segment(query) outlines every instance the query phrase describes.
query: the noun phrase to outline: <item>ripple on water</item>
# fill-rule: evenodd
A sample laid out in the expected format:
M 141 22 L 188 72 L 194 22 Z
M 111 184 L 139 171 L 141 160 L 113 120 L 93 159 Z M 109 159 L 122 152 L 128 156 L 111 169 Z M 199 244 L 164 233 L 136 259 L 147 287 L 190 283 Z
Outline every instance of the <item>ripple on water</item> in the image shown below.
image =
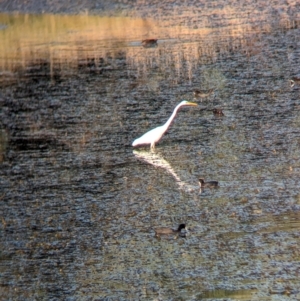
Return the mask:
M 193 12 L 181 9 L 178 18 L 163 16 L 157 21 L 125 18 L 103 18 L 95 16 L 0 16 L 0 24 L 9 24 L 0 31 L 3 39 L 0 64 L 1 106 L 0 157 L 2 219 L 0 236 L 3 246 L 1 253 L 2 295 L 15 300 L 80 298 L 84 300 L 96 296 L 101 299 L 210 299 L 265 300 L 288 297 L 299 299 L 299 180 L 299 103 L 297 86 L 290 88 L 289 80 L 297 71 L 297 50 L 294 46 L 300 33 L 291 20 L 277 22 L 261 5 L 259 12 L 246 5 L 238 20 L 234 17 L 236 6 L 225 12 L 229 18 L 221 17 L 219 9 L 208 3 L 193 5 Z M 131 144 L 136 137 L 166 121 L 179 100 L 193 98 L 193 91 L 214 89 L 214 94 L 207 96 L 195 110 L 181 110 L 153 155 L 147 147 L 133 151 Z M 189 231 L 185 237 L 157 239 L 153 230 L 157 227 L 175 227 L 182 223 L 187 224 Z M 219 182 L 220 188 L 199 190 L 198 177 Z M 157 48 L 143 48 L 139 43 L 146 38 L 158 38 Z M 214 108 L 221 108 L 226 115 L 218 119 L 211 113 Z M 261 24 L 262 32 L 252 23 L 252 19 Z M 287 13 L 298 9 L 292 2 Z M 1 20 L 14 20 L 14 26 Z M 13 39 L 4 35 L 11 31 Z M 147 37 L 152 27 L 153 37 Z M 251 21 L 248 17 L 247 10 L 251 11 Z

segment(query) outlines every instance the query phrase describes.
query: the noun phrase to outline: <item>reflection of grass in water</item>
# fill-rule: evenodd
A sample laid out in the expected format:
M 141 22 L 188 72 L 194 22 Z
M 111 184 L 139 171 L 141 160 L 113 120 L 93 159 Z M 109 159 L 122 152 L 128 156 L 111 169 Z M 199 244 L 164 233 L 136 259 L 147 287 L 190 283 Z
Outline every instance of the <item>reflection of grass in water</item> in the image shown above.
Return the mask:
M 208 17 L 208 22 L 191 29 L 189 21 L 176 26 L 168 26 L 176 20 L 176 16 L 158 18 L 159 21 L 124 17 L 104 17 L 83 15 L 75 16 L 41 15 L 12 15 L 0 14 L 0 24 L 8 25 L 6 29 L 0 30 L 0 55 L 2 59 L 0 68 L 13 71 L 17 68 L 45 61 L 50 63 L 50 73 L 52 74 L 54 68 L 77 67 L 78 60 L 85 59 L 95 59 L 96 64 L 99 58 L 114 57 L 120 50 L 124 51 L 128 63 L 139 69 L 141 74 L 147 74 L 152 69 L 158 67 L 164 77 L 169 77 L 176 83 L 179 78 L 188 75 L 189 81 L 191 82 L 199 64 L 205 64 L 212 61 L 218 56 L 218 52 L 222 53 L 234 49 L 245 47 L 249 39 L 245 38 L 258 30 L 251 27 L 248 19 L 245 17 L 242 23 L 240 17 L 236 18 L 236 9 L 226 6 L 222 8 L 210 8 L 205 18 Z M 141 47 L 127 47 L 130 40 L 140 40 L 150 35 L 160 39 L 168 38 L 179 39 L 174 41 L 159 43 L 158 49 L 145 49 Z M 210 85 L 211 81 L 220 89 L 225 85 L 225 79 L 215 72 L 204 73 L 204 81 Z M 201 14 L 187 8 L 181 16 L 192 17 L 198 20 Z M 149 90 L 158 91 L 157 82 L 149 83 Z M 210 15 L 218 15 L 217 21 L 218 27 L 212 26 L 214 19 L 210 20 Z M 182 42 L 181 38 L 186 38 L 188 34 L 189 42 Z
M 12 70 L 16 67 L 25 66 L 29 63 L 45 60 L 58 64 L 72 62 L 82 58 L 94 58 L 105 57 L 109 51 L 110 55 L 127 45 L 116 41 L 140 40 L 151 35 L 161 39 L 166 37 L 177 38 L 183 37 L 191 32 L 190 26 L 176 26 L 168 27 L 168 20 L 158 22 L 153 20 L 146 20 L 138 18 L 118 17 L 105 17 L 82 15 L 75 16 L 43 15 L 12 15 L 0 14 L 0 24 L 7 25 L 6 29 L 0 30 L 0 55 L 2 59 L 2 69 L 7 70 Z M 194 66 L 194 60 L 199 56 L 215 57 L 214 42 L 207 47 L 201 47 L 200 53 L 197 44 L 184 47 L 183 52 L 175 53 L 175 59 L 170 61 L 170 65 L 175 64 L 179 77 L 181 72 L 183 59 L 187 62 L 186 71 L 191 79 Z M 133 47 L 125 53 L 137 65 L 141 64 L 147 69 L 155 60 L 160 66 L 170 55 L 169 48 L 176 50 L 171 44 L 163 47 L 159 52 L 151 49 L 146 50 L 139 47 Z M 211 28 L 203 27 L 193 31 L 198 38 L 205 41 L 212 32 Z M 238 36 L 244 33 L 244 28 L 231 33 L 231 35 Z
M 123 47 L 128 44 L 121 44 L 115 40 L 129 41 L 132 40 L 140 40 L 152 34 L 156 37 L 175 36 L 187 34 L 191 30 L 187 27 L 173 28 L 169 28 L 163 24 L 159 24 L 152 20 L 147 20 L 139 18 L 117 17 L 104 17 L 83 15 L 75 16 L 64 16 L 44 14 L 45 15 L 14 15 L 0 14 L 0 23 L 8 27 L 0 31 L 0 38 L 2 42 L 0 45 L 0 54 L 2 58 L 2 69 L 11 70 L 17 65 L 15 60 L 20 61 L 24 68 L 28 62 L 44 60 L 57 61 L 65 63 L 79 59 L 79 52 L 83 56 L 91 58 L 95 57 L 104 56 L 109 52 L 114 52 L 115 48 Z M 212 31 L 209 29 L 199 29 L 197 32 L 206 35 Z M 143 55 L 143 58 L 151 64 L 151 57 L 149 60 L 149 53 L 152 54 L 149 48 L 147 56 Z M 132 55 L 137 55 L 134 51 Z
M 226 83 L 226 78 L 219 70 L 215 69 L 208 69 L 203 72 L 204 86 L 210 87 L 214 89 L 220 89 L 220 90 L 224 88 Z
M 258 29 L 250 24 L 259 21 L 262 16 L 258 14 L 249 20 L 246 13 L 241 17 L 236 8 L 225 6 L 223 8 L 209 7 L 205 14 L 204 19 L 201 12 L 187 7 L 184 11 L 179 11 L 171 16 L 154 16 L 158 20 L 122 17 L 106 17 L 82 15 L 75 16 L 43 15 L 10 15 L 0 14 L 0 23 L 8 26 L 0 31 L 0 58 L 0 69 L 13 71 L 17 68 L 24 67 L 32 63 L 48 62 L 51 66 L 50 74 L 56 68 L 62 71 L 66 67 L 77 67 L 79 59 L 95 59 L 96 64 L 100 58 L 115 57 L 122 49 L 126 57 L 127 63 L 135 67 L 142 75 L 150 73 L 153 68 L 158 68 L 164 77 L 169 77 L 176 84 L 178 79 L 187 76 L 191 84 L 199 65 L 213 62 L 221 54 L 230 51 L 248 47 L 256 49 L 256 45 L 248 45 L 253 35 L 263 31 L 271 30 L 269 25 L 264 22 Z M 145 49 L 138 45 L 130 47 L 130 41 L 141 40 L 150 36 L 160 39 L 157 49 Z M 205 83 L 215 79 L 215 84 L 221 89 L 225 84 L 224 78 L 219 78 L 217 73 L 204 74 Z M 150 91 L 157 91 L 159 86 L 153 81 L 149 86 Z M 290 27 L 289 22 L 278 22 L 283 27 Z M 183 18 L 188 21 L 179 22 Z M 196 28 L 192 25 L 197 22 Z
M 159 90 L 160 83 L 162 82 L 163 78 L 162 76 L 157 74 L 154 74 L 150 76 L 149 77 L 145 83 L 149 91 L 156 92 Z
M 27 14 L 23 15 L 12 15 L 0 14 L 0 23 L 8 25 L 5 30 L 0 31 L 1 38 L 3 38 L 9 42 L 17 42 L 21 40 L 27 41 L 46 42 L 54 42 L 54 39 L 64 42 L 66 38 L 72 40 L 75 38 L 85 39 L 90 41 L 94 39 L 117 39 L 134 38 L 144 33 L 149 27 L 154 26 L 153 21 L 138 19 L 133 19 L 125 17 L 105 17 L 81 15 L 77 16 L 41 15 L 31 15 Z M 3 49 L 5 45 L 0 46 Z
M 152 21 L 140 19 L 132 19 L 124 17 L 105 17 L 81 15 L 77 16 L 37 15 L 12 15 L 0 14 L 0 24 L 8 25 L 6 29 L 0 31 L 0 53 L 2 60 L 2 68 L 10 70 L 19 65 L 14 61 L 20 61 L 24 67 L 29 62 L 44 60 L 58 60 L 61 62 L 73 61 L 79 58 L 79 52 L 83 56 L 92 58 L 99 55 L 99 44 L 102 44 L 102 48 L 114 48 L 117 40 L 124 40 L 137 38 L 147 33 L 147 30 L 154 25 Z
M 8 142 L 8 138 L 7 134 L 4 130 L 0 130 L 0 162 L 3 162 L 4 158 L 4 156 L 7 146 Z
M 215 290 L 203 292 L 203 294 L 201 294 L 201 297 L 206 299 L 215 298 L 230 298 L 238 300 L 250 300 L 252 295 L 257 291 L 256 289 L 250 290 L 236 290 L 228 291 L 230 290 L 217 289 L 219 290 Z

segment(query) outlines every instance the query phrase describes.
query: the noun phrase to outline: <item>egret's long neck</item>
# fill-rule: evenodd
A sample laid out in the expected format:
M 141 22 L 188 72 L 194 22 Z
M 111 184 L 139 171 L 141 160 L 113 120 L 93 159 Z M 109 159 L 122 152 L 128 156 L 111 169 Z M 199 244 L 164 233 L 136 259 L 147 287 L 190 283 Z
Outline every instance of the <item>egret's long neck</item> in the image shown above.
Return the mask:
M 166 123 L 163 126 L 165 132 L 169 127 L 176 115 L 178 110 L 182 105 L 183 104 L 178 104 L 175 108 L 172 114 Z

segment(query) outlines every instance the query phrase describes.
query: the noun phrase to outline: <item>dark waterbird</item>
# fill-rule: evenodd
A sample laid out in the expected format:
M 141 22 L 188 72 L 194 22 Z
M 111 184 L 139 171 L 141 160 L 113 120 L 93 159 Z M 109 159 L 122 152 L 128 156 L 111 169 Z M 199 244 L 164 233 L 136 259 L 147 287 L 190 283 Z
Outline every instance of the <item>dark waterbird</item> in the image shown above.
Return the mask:
M 214 188 L 218 187 L 218 182 L 216 181 L 211 181 L 205 182 L 203 178 L 199 178 L 199 184 L 201 188 Z
M 210 90 L 194 90 L 193 93 L 195 98 L 205 98 L 211 95 L 212 93 L 213 95 L 214 90 L 212 89 L 208 89 Z
M 182 229 L 186 229 L 186 225 L 184 224 L 180 224 L 177 229 L 174 229 L 166 227 L 162 227 L 154 229 L 156 236 L 167 235 L 174 235 L 183 233 L 181 231 Z
M 142 41 L 142 46 L 146 48 L 156 47 L 157 45 L 157 39 L 146 39 Z
M 222 110 L 223 109 L 218 109 L 216 108 L 212 110 L 213 114 L 217 116 L 224 116 L 224 114 Z

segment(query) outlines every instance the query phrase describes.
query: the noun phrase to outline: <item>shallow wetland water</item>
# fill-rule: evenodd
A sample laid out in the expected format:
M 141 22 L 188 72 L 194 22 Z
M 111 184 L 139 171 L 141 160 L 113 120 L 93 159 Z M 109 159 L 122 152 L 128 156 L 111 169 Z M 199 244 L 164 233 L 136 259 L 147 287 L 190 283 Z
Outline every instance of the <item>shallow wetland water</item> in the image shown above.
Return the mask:
M 300 75 L 299 4 L 290 0 L 290 6 L 276 2 L 270 9 L 261 1 L 245 5 L 241 14 L 238 7 L 228 7 L 221 1 L 196 6 L 166 1 L 173 8 L 172 15 L 165 15 L 163 8 L 144 7 L 142 11 L 115 16 L 0 15 L 0 108 L 0 175 L 1 300 L 300 300 L 300 193 L 299 189 L 300 167 L 300 85 L 290 86 L 289 78 Z M 154 153 L 150 153 L 149 146 L 133 149 L 131 142 L 147 131 L 165 122 L 182 99 L 198 102 L 199 106 L 181 109 L 167 133 L 157 145 Z M 165 226 L 175 228 L 183 222 L 190 228 L 185 237 L 155 237 L 154 227 Z M 199 189 L 198 177 L 219 182 L 219 189 Z M 214 89 L 214 93 L 204 98 L 194 98 L 193 91 Z M 158 38 L 157 46 L 146 48 L 140 42 L 147 38 Z M 211 112 L 215 108 L 223 109 L 224 116 L 216 116 Z

